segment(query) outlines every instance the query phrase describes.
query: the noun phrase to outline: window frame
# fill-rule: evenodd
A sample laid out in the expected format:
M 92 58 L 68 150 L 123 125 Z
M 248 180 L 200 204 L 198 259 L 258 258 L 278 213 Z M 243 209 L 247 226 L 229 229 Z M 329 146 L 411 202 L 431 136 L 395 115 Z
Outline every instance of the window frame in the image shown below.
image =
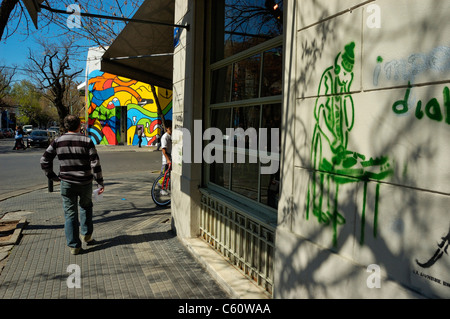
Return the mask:
M 211 127 L 212 110 L 227 109 L 230 111 L 230 129 L 232 126 L 232 117 L 234 108 L 255 106 L 259 106 L 259 119 L 261 127 L 263 110 L 264 106 L 279 104 L 282 111 L 283 99 L 283 94 L 261 97 L 261 93 L 262 79 L 264 67 L 264 53 L 271 50 L 281 47 L 283 57 L 285 53 L 284 38 L 283 34 L 218 61 L 210 63 L 211 58 L 214 54 L 212 47 L 212 30 L 214 30 L 211 19 L 212 15 L 212 7 L 211 2 L 216 0 L 208 1 L 206 28 L 206 40 L 205 49 L 206 53 L 205 66 L 205 80 L 204 129 Z M 230 89 L 230 97 L 227 102 L 213 103 L 211 102 L 213 79 L 213 72 L 231 66 L 230 79 L 230 83 L 233 83 L 234 64 L 241 62 L 260 54 L 259 83 L 258 97 L 233 101 L 231 97 L 232 91 Z M 258 212 L 258 217 L 273 221 L 278 210 L 261 202 L 261 173 L 258 174 L 257 200 L 251 199 L 232 190 L 232 167 L 230 167 L 228 177 L 228 188 L 219 185 L 210 181 L 210 170 L 211 164 L 205 164 L 203 167 L 203 185 L 210 189 L 240 202 Z M 281 154 L 281 144 L 279 154 L 274 154 L 280 164 Z M 258 156 L 258 171 L 260 170 L 261 164 Z M 204 146 L 210 141 L 205 141 Z M 224 165 L 228 164 L 224 160 Z M 248 154 L 248 148 L 245 153 Z M 283 68 L 281 65 L 281 73 Z M 236 155 L 236 147 L 234 153 Z

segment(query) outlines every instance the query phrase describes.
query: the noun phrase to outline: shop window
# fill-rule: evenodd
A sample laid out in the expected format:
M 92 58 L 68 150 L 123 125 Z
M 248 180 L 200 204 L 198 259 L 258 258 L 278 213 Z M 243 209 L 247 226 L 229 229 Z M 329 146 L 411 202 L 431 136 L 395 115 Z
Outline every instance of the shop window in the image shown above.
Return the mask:
M 280 149 L 271 149 L 270 128 L 281 128 L 283 40 L 282 1 L 260 0 L 210 0 L 211 15 L 209 63 L 210 78 L 209 85 L 209 100 L 207 105 L 209 117 L 209 127 L 219 128 L 223 135 L 223 149 L 217 148 L 215 152 L 223 152 L 224 163 L 214 163 L 207 165 L 207 184 L 218 187 L 226 193 L 233 194 L 275 209 L 277 208 L 279 192 L 279 168 L 275 174 L 261 174 L 261 166 L 265 165 L 257 154 L 255 162 L 255 150 L 249 146 L 249 136 L 244 136 L 244 143 L 238 143 L 239 136 L 234 136 L 231 144 L 225 129 L 230 128 L 255 129 L 257 133 L 262 128 L 269 128 L 267 146 L 263 151 L 279 155 Z M 227 163 L 226 145 L 233 145 L 232 154 L 234 161 Z M 280 142 L 278 137 L 278 147 Z
M 213 62 L 221 60 L 234 55 L 269 40 L 277 37 L 283 34 L 283 21 L 282 17 L 283 1 L 265 0 L 214 0 L 212 3 L 213 36 L 212 41 L 213 49 L 211 57 Z

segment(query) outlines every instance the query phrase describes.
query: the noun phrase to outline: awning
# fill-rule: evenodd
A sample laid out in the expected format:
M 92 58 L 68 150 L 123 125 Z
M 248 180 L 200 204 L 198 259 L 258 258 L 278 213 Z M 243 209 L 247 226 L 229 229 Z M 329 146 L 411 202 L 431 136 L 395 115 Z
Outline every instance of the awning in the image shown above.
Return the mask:
M 147 20 L 171 25 L 150 24 L 135 22 L 131 22 L 125 27 L 105 53 L 102 58 L 101 67 L 101 71 L 125 77 L 172 90 L 173 66 L 174 36 L 174 0 L 145 0 L 132 19 Z

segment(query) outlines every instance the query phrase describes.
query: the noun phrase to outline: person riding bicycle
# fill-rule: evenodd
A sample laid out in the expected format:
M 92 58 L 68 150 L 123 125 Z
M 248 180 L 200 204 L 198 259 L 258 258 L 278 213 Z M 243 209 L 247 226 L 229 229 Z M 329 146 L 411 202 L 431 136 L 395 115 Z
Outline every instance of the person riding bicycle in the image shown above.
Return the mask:
M 172 141 L 172 121 L 169 120 L 165 122 L 166 130 L 164 134 L 161 138 L 162 161 L 162 164 L 161 173 L 164 173 L 167 169 L 169 165 L 171 163 Z
M 162 161 L 162 165 L 161 172 L 163 174 L 166 172 L 169 167 L 171 163 L 172 141 L 172 121 L 167 120 L 169 121 L 165 121 L 166 131 L 164 134 L 161 138 Z M 159 193 L 162 195 L 168 195 L 168 193 L 164 190 L 163 190 Z

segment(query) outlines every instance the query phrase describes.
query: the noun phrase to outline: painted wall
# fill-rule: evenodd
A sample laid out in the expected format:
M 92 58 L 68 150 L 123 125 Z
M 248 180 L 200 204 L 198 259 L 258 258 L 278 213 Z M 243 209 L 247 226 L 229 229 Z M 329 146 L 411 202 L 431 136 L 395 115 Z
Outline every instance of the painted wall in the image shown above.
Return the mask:
M 154 95 L 150 84 L 148 84 L 95 70 L 90 73 L 88 79 L 88 83 L 89 107 L 88 111 L 89 119 L 89 134 L 95 144 L 115 145 L 119 144 L 120 140 L 121 107 L 126 106 L 127 112 L 126 126 L 127 128 L 127 145 L 138 145 L 138 141 L 137 130 L 139 126 L 144 127 L 144 132 L 142 146 L 149 146 L 155 144 L 158 137 L 161 136 L 161 119 L 157 113 L 156 101 L 159 101 L 165 119 L 172 120 L 172 91 L 163 88 L 155 87 L 156 96 Z
M 276 242 L 275 298 L 375 298 L 450 297 L 450 258 L 448 251 L 450 236 L 450 220 L 448 209 L 450 202 L 450 143 L 450 21 L 447 16 L 450 6 L 449 1 L 429 0 L 364 1 L 352 0 L 303 0 L 287 2 L 285 93 L 283 127 L 282 185 Z

